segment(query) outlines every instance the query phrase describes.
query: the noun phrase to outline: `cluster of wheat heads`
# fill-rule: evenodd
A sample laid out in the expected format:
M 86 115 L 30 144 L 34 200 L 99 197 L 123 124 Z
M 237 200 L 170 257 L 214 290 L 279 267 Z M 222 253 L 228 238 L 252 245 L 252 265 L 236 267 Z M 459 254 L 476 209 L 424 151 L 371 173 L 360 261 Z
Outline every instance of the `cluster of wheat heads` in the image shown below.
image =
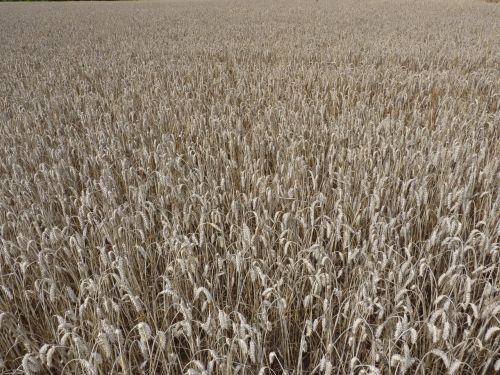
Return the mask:
M 499 7 L 480 1 L 391 1 L 321 2 L 298 1 L 154 3 L 0 4 L 0 372 L 7 374 L 416 374 L 492 374 L 500 368 L 499 215 L 500 208 Z

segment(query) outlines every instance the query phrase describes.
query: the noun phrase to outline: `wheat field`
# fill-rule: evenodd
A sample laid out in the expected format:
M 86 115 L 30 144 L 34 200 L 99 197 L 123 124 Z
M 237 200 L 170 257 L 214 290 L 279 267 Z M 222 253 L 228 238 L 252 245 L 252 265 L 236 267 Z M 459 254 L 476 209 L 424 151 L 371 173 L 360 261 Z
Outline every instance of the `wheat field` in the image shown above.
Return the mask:
M 0 4 L 0 374 L 228 374 L 354 374 L 467 374 L 490 375 L 500 372 L 500 5 L 480 0 L 216 1 Z

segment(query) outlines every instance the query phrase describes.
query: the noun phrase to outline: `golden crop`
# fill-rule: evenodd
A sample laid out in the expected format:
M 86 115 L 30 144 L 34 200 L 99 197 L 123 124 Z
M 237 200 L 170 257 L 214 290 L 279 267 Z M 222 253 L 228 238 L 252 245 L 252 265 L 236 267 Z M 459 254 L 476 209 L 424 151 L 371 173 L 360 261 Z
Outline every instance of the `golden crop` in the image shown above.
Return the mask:
M 7 374 L 357 374 L 492 374 L 500 370 L 500 25 L 499 5 L 477 0 L 215 1 L 0 4 L 0 372 Z

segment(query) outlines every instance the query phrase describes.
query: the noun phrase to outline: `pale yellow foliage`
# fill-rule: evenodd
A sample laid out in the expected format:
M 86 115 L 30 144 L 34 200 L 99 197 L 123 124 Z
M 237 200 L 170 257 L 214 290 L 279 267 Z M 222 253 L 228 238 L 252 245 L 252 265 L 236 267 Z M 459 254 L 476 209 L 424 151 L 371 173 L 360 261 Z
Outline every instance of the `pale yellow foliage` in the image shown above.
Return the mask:
M 0 369 L 1 373 L 56 374 L 492 374 L 500 369 L 500 295 L 499 291 L 500 183 L 500 7 L 483 1 L 450 0 L 214 1 L 0 4 Z

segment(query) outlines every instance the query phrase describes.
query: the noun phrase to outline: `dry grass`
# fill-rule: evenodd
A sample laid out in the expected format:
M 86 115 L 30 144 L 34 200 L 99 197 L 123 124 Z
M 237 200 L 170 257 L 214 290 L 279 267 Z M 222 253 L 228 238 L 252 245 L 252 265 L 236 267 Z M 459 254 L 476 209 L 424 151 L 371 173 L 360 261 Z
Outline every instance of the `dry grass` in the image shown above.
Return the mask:
M 500 137 L 499 8 L 483 2 L 463 1 L 306 1 L 32 4 L 0 4 L 0 365 L 4 374 L 285 374 L 493 374 L 500 366 L 500 293 L 499 277 L 500 193 Z

